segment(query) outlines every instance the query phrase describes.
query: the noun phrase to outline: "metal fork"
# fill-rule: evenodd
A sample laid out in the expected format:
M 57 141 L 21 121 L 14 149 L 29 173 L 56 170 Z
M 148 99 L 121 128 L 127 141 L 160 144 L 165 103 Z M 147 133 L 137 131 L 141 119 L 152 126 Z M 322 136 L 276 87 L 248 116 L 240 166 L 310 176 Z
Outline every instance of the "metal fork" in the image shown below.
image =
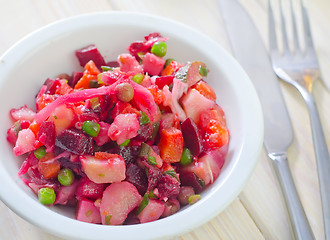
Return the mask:
M 317 165 L 323 212 L 323 219 L 326 239 L 330 240 L 330 158 L 321 123 L 316 105 L 312 93 L 312 88 L 314 81 L 320 77 L 319 66 L 313 43 L 307 12 L 302 0 L 299 0 L 300 9 L 302 15 L 304 32 L 303 36 L 305 43 L 304 51 L 299 45 L 296 17 L 294 13 L 292 0 L 290 2 L 293 36 L 294 49 L 291 52 L 289 46 L 282 1 L 280 0 L 280 12 L 282 35 L 283 50 L 281 52 L 278 48 L 273 9 L 269 0 L 268 0 L 269 8 L 269 33 L 270 53 L 274 72 L 279 78 L 292 85 L 300 92 L 306 103 L 309 113 L 316 159 Z

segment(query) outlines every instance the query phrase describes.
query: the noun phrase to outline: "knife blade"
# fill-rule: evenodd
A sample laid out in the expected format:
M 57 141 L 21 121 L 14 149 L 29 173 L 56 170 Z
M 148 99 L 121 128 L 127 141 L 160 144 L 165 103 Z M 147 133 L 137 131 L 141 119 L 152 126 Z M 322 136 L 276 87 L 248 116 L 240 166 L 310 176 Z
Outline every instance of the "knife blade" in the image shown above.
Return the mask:
M 272 69 L 269 56 L 258 32 L 251 18 L 237 0 L 219 0 L 222 16 L 224 20 L 227 33 L 230 41 L 234 56 L 249 76 L 255 87 L 261 103 L 264 116 L 264 145 L 269 157 L 272 161 L 285 199 L 294 233 L 296 239 L 314 239 L 312 231 L 307 219 L 294 184 L 293 179 L 288 164 L 286 152 L 293 140 L 293 132 L 290 119 L 288 113 L 277 78 Z

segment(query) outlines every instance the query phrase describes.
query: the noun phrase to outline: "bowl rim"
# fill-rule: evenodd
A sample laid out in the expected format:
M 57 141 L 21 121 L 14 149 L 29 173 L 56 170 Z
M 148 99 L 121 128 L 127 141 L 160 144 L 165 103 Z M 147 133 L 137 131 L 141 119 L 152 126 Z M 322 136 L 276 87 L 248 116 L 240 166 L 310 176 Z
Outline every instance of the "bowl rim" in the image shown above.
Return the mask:
M 64 29 L 74 29 L 76 25 L 87 20 L 95 24 L 102 22 L 107 18 L 107 21 L 122 18 L 128 19 L 137 23 L 143 19 L 143 21 L 151 20 L 165 23 L 170 26 L 175 26 L 178 30 L 192 34 L 198 40 L 206 42 L 209 46 L 213 47 L 215 51 L 223 55 L 237 70 L 236 74 L 245 79 L 244 89 L 255 94 L 247 96 L 242 91 L 243 97 L 248 101 L 247 104 L 253 105 L 254 109 L 253 119 L 248 113 L 248 109 L 243 110 L 245 115 L 249 117 L 250 128 L 246 128 L 246 134 L 251 137 L 251 141 L 246 142 L 242 147 L 239 154 L 240 158 L 249 157 L 243 166 L 236 166 L 226 180 L 227 183 L 221 187 L 229 195 L 223 196 L 217 192 L 205 200 L 205 204 L 219 206 L 212 208 L 204 208 L 202 213 L 198 207 L 192 207 L 170 217 L 144 224 L 120 226 L 105 226 L 81 222 L 64 216 L 40 204 L 35 206 L 35 201 L 28 198 L 25 204 L 18 204 L 12 201 L 18 194 L 24 197 L 23 191 L 19 192 L 13 190 L 9 191 L 8 188 L 18 189 L 14 182 L 9 182 L 6 188 L 1 183 L 0 190 L 0 199 L 12 210 L 21 217 L 39 227 L 53 234 L 63 237 L 73 239 L 107 239 L 110 233 L 116 239 L 129 239 L 133 236 L 138 239 L 143 236 L 141 239 L 155 239 L 155 232 L 159 238 L 163 238 L 176 236 L 192 230 L 196 227 L 212 219 L 228 206 L 238 195 L 241 191 L 250 177 L 257 163 L 262 146 L 263 132 L 263 120 L 261 106 L 255 90 L 252 83 L 247 75 L 235 59 L 217 43 L 213 40 L 189 26 L 173 20 L 149 14 L 130 12 L 97 12 L 93 13 L 83 14 L 56 21 L 32 32 L 9 48 L 0 58 L 0 77 L 2 71 L 9 71 L 12 66 L 4 63 L 6 59 L 14 59 L 31 51 L 32 47 L 49 39 L 53 36 L 63 33 Z M 0 181 L 5 183 L 7 177 L 11 177 L 0 164 Z M 202 215 L 197 220 L 189 216 Z M 70 226 L 70 229 L 66 229 L 65 226 Z M 25 206 L 33 206 L 33 208 L 29 208 Z M 166 224 L 166 228 L 160 227 Z M 36 213 L 38 217 L 36 220 Z

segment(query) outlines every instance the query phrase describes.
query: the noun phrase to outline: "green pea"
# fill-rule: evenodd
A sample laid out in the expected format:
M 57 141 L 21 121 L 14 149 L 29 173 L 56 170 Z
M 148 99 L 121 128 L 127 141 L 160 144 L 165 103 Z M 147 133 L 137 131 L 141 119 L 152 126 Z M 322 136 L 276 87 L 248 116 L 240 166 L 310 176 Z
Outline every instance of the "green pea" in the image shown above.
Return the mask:
M 67 168 L 64 168 L 63 170 L 62 168 L 58 174 L 58 181 L 59 181 L 61 185 L 68 186 L 72 184 L 73 183 L 75 178 L 74 174 L 72 170 Z
M 87 134 L 93 137 L 99 136 L 98 135 L 100 130 L 100 125 L 97 123 L 90 121 L 85 121 L 82 126 L 82 130 Z
M 144 77 L 144 75 L 140 73 L 135 74 L 132 78 L 132 82 L 133 81 L 139 84 L 143 81 Z
M 38 198 L 40 202 L 41 203 L 45 205 L 50 205 L 54 203 L 56 198 L 56 195 L 54 189 L 47 187 L 43 188 L 41 188 L 38 192 Z
M 40 159 L 45 156 L 46 152 L 45 147 L 43 146 L 39 148 L 34 151 L 34 154 L 37 159 Z
M 151 53 L 155 54 L 157 56 L 162 57 L 166 55 L 167 50 L 167 46 L 165 42 L 158 41 L 160 42 L 155 42 L 152 47 L 151 49 Z
M 188 148 L 184 148 L 183 151 L 180 161 L 180 164 L 184 166 L 188 165 L 188 164 L 192 163 L 193 160 L 192 155 L 189 149 Z
M 141 113 L 140 120 L 140 125 L 145 125 L 150 123 L 150 120 L 149 117 L 146 115 L 147 114 L 141 111 L 139 112 Z

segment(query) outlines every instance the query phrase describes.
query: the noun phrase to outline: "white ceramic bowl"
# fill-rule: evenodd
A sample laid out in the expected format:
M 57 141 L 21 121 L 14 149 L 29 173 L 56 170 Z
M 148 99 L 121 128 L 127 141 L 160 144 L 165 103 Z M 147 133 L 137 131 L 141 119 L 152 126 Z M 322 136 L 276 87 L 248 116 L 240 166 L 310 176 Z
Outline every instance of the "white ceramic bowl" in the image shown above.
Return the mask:
M 79 16 L 60 21 L 45 27 L 29 35 L 8 50 L 0 59 L 0 103 L 3 116 L 0 120 L 1 137 L 0 142 L 0 196 L 2 201 L 17 214 L 28 221 L 53 234 L 70 239 L 146 239 L 164 239 L 182 234 L 189 231 L 210 220 L 218 214 L 235 199 L 244 186 L 255 167 L 262 144 L 263 132 L 263 125 L 261 108 L 255 91 L 249 79 L 236 61 L 216 43 L 200 33 L 182 24 L 154 16 L 131 13 L 115 12 L 117 13 L 99 13 Z M 119 53 L 127 52 L 126 47 L 133 41 L 141 39 L 147 34 L 156 31 L 169 38 L 167 57 L 175 58 L 180 62 L 199 60 L 205 62 L 210 70 L 207 81 L 215 88 L 219 103 L 225 111 L 231 136 L 229 150 L 222 172 L 216 181 L 201 194 L 202 199 L 194 205 L 184 208 L 172 216 L 150 223 L 126 226 L 107 226 L 91 224 L 78 221 L 74 219 L 74 212 L 64 207 L 47 207 L 40 204 L 32 191 L 16 176 L 23 159 L 14 156 L 11 145 L 6 142 L 6 130 L 10 127 L 11 121 L 8 114 L 9 110 L 23 105 L 34 106 L 34 97 L 41 85 L 47 77 L 54 77 L 58 74 L 64 72 L 70 73 L 80 67 L 73 51 L 89 44 L 94 43 L 107 60 L 114 60 Z

